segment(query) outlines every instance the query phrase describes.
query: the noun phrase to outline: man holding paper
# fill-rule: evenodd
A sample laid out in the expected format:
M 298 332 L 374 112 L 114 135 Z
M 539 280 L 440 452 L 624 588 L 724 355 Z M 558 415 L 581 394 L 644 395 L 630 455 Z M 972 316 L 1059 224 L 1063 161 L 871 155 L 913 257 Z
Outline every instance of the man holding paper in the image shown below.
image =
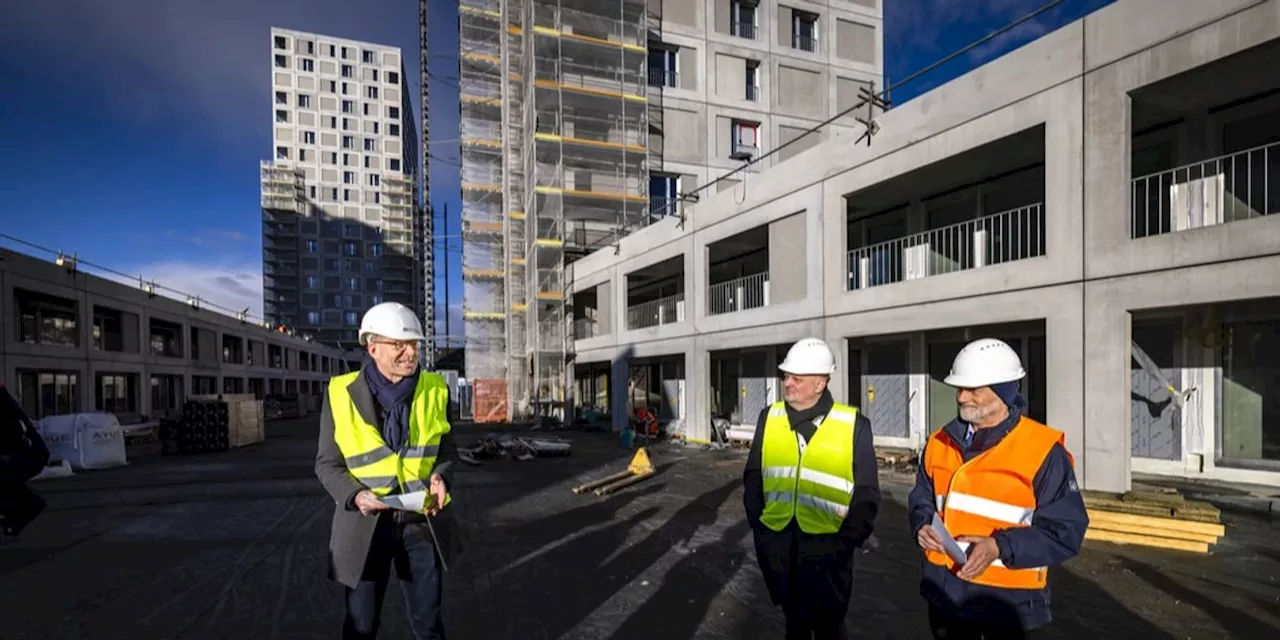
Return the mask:
M 336 503 L 330 544 L 331 577 L 344 586 L 346 610 L 343 638 L 375 638 L 378 631 L 382 601 L 394 566 L 402 591 L 412 633 L 419 640 L 437 640 L 445 638 L 440 608 L 443 572 L 449 551 L 449 474 L 456 451 L 447 414 L 449 390 L 442 376 L 419 370 L 418 351 L 425 339 L 418 317 L 406 306 L 389 301 L 370 308 L 363 318 L 358 338 L 370 356 L 360 371 L 331 378 L 323 405 L 315 469 L 319 480 Z
M 930 625 L 935 638 L 970 639 L 1022 638 L 1051 621 L 1047 568 L 1063 563 L 1079 553 L 1089 521 L 1062 433 L 1024 416 L 1026 404 L 1018 392 L 1018 381 L 1026 376 L 1019 357 L 1004 341 L 982 338 L 965 346 L 956 357 L 945 383 L 957 388 L 959 417 L 935 432 L 928 440 L 919 465 L 916 484 L 909 497 L 909 524 L 925 554 L 921 592 L 928 604 Z

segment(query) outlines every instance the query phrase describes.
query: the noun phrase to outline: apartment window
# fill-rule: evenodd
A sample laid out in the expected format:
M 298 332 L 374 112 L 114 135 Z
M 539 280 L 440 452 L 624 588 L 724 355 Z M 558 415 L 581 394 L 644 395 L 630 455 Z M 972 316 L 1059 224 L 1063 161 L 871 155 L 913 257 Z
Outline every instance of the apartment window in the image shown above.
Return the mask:
M 349 311 L 344 313 L 344 319 L 347 326 L 353 327 L 358 325 L 358 313 L 351 311 Z
M 677 202 L 679 179 L 676 175 L 653 173 L 650 177 L 649 194 L 650 214 L 654 216 L 666 216 L 675 212 Z
M 274 44 L 275 49 L 287 50 L 287 41 L 286 37 L 282 36 L 274 36 L 273 38 Z
M 350 58 L 349 48 L 344 46 L 341 49 L 341 58 L 345 60 Z
M 288 111 L 284 110 L 275 110 L 275 119 L 277 123 L 289 123 Z
M 305 241 L 305 248 L 307 253 L 314 254 L 319 252 L 319 242 L 314 239 L 309 239 Z
M 362 104 L 363 112 L 363 116 L 371 116 L 371 104 L 366 102 Z
M 278 105 L 287 105 L 287 93 L 276 91 L 275 94 L 275 103 Z
M 399 84 L 399 76 L 398 72 L 388 72 L 387 77 L 387 82 L 393 84 Z
M 308 153 L 306 149 L 299 149 L 298 158 L 299 162 L 304 162 L 308 160 Z
M 656 87 L 677 87 L 677 57 L 675 49 L 665 48 L 652 48 L 648 55 L 649 85 Z
M 354 166 L 353 157 L 351 154 L 345 153 L 342 156 L 342 166 Z
M 378 99 L 379 96 L 378 87 L 366 87 L 366 94 L 369 99 Z
M 350 65 L 345 64 L 341 66 L 341 71 L 340 75 L 345 78 L 354 78 L 354 68 Z
M 307 289 L 319 289 L 321 285 L 321 280 L 320 276 L 316 275 L 307 275 L 305 279 Z
M 309 190 L 309 197 L 314 200 L 317 196 L 317 187 L 314 185 L 310 185 Z
M 338 201 L 339 193 L 339 189 L 335 187 L 330 189 L 330 200 L 334 201 Z
M 732 35 L 753 40 L 757 38 L 758 16 L 758 2 L 751 0 L 734 0 L 731 4 L 730 31 Z
M 274 63 L 275 67 L 280 68 L 288 68 L 288 62 L 286 56 L 278 54 L 274 56 Z
M 38 420 L 47 416 L 76 413 L 79 407 L 78 373 L 70 371 L 17 369 L 17 391 L 24 411 L 31 420 Z
M 349 189 L 342 189 L 342 202 L 352 202 L 352 191 Z
M 400 111 L 399 107 L 393 106 L 388 106 L 387 111 L 387 117 L 390 119 L 399 119 L 400 115 Z
M 342 129 L 347 131 L 355 129 L 354 120 L 349 118 L 342 118 Z
M 306 53 L 314 56 L 315 50 L 315 43 L 311 41 L 308 41 L 305 43 L 306 47 Z
M 354 114 L 355 110 L 355 105 L 354 101 L 348 100 L 342 100 L 341 105 L 341 112 L 347 114 Z
M 298 107 L 303 108 L 311 108 L 312 104 L 311 100 L 311 96 L 307 94 L 298 94 L 297 99 Z
M 360 281 L 359 277 L 347 277 L 346 280 L 346 288 L 353 291 L 359 289 Z
M 320 312 L 316 311 L 307 311 L 307 323 L 314 326 L 321 324 L 321 316 Z
M 388 125 L 388 136 L 399 137 L 400 135 L 400 124 L 390 123 Z
M 354 257 L 358 255 L 358 246 L 356 242 L 352 241 L 345 241 L 342 246 L 342 251 L 344 255 L 350 256 Z
M 364 138 L 364 151 L 376 151 L 376 140 L 372 138 Z
M 380 133 L 380 122 L 375 121 L 371 123 L 372 127 L 372 133 L 376 135 Z
M 376 263 L 367 260 L 364 264 L 364 270 L 365 274 L 369 275 L 373 275 L 376 271 Z
M 314 131 L 304 131 L 303 134 L 303 142 L 306 144 L 316 144 L 316 135 Z
M 300 67 L 301 71 L 306 72 L 315 72 L 314 60 L 310 59 L 302 59 L 300 62 Z
M 374 52 L 367 50 L 362 50 L 362 62 L 366 64 L 373 64 L 375 61 L 375 56 Z
M 745 99 L 751 101 L 758 101 L 760 92 L 759 83 L 759 68 L 760 64 L 758 61 L 748 60 L 745 65 Z
M 810 52 L 816 51 L 817 29 L 818 15 L 793 9 L 792 18 L 792 48 Z
M 336 152 L 326 152 L 324 156 L 324 160 L 326 164 L 335 165 L 338 163 L 338 156 Z
M 373 257 L 383 257 L 383 249 L 382 245 L 378 243 L 370 244 L 370 252 Z
M 327 93 L 337 93 L 337 85 L 336 81 L 330 80 L 324 81 Z
M 384 283 L 382 279 L 378 279 L 374 281 L 375 289 L 380 292 L 384 290 Z
M 368 174 L 368 184 L 375 187 L 380 186 L 380 174 Z
M 288 147 L 284 146 L 276 146 L 276 160 L 286 160 L 290 159 L 290 151 Z
M 389 159 L 388 164 L 388 169 L 392 171 L 400 171 L 401 165 L 401 161 L 398 159 Z
M 337 53 L 336 52 L 336 46 L 334 45 L 329 45 L 328 48 L 328 56 L 331 57 L 336 57 Z
M 327 128 L 334 129 L 338 129 L 338 121 L 336 116 L 325 116 L 326 124 Z
M 376 69 L 372 69 L 371 77 L 372 81 L 377 82 L 379 79 L 379 71 Z
M 373 158 L 370 156 L 364 156 L 363 161 L 363 166 L 367 169 L 372 168 L 372 162 Z
M 735 119 L 731 121 L 732 147 L 730 157 L 737 160 L 746 160 L 755 156 L 759 151 L 759 123 Z
M 346 171 L 343 174 L 343 184 L 354 184 L 356 181 L 354 172 Z
M 361 229 L 359 225 L 355 224 L 348 224 L 343 227 L 343 236 L 347 238 L 359 238 L 361 234 Z
M 354 136 L 342 136 L 342 148 L 346 149 L 350 149 L 354 148 Z

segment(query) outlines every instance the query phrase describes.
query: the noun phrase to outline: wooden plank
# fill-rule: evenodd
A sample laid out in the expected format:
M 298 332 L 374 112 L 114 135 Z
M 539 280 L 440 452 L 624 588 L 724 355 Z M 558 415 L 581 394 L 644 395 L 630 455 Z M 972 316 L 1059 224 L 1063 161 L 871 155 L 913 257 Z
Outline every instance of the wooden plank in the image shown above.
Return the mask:
M 1210 551 L 1207 543 L 1156 537 L 1091 529 L 1087 531 L 1085 536 L 1086 540 L 1093 540 L 1124 544 L 1152 547 L 1206 554 Z
M 1190 521 L 1171 518 L 1164 518 L 1089 509 L 1088 512 L 1091 522 L 1108 522 L 1122 525 L 1126 524 L 1138 526 L 1157 527 L 1191 533 L 1221 537 L 1225 535 L 1225 527 L 1221 524 Z
M 1220 510 L 1211 504 L 1195 501 L 1187 501 L 1183 506 L 1175 508 L 1170 505 L 1133 502 L 1127 502 L 1106 494 L 1086 494 L 1084 500 L 1088 508 L 1129 514 L 1168 518 L 1191 521 L 1216 523 L 1220 521 Z
M 1095 520 L 1090 522 L 1090 528 L 1097 530 L 1183 540 L 1213 544 L 1217 544 L 1221 537 L 1215 535 L 1196 532 L 1190 532 L 1164 527 L 1117 522 L 1106 520 Z

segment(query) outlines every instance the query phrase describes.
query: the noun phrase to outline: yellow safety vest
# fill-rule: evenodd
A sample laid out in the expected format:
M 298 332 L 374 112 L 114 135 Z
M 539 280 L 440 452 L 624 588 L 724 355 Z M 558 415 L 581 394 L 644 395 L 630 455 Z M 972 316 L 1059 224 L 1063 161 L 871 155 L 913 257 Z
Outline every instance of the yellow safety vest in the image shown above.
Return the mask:
M 853 468 L 854 454 L 853 440 L 857 410 L 850 406 L 835 404 L 801 454 L 796 433 L 791 427 L 784 402 L 778 402 L 771 407 L 765 422 L 761 451 L 761 463 L 765 504 L 761 519 L 762 524 L 774 531 L 783 531 L 794 517 L 803 532 L 811 534 L 831 534 L 839 530 L 845 518 L 854 488 Z
M 404 493 L 427 490 L 441 440 L 451 429 L 447 419 L 448 387 L 441 375 L 423 372 L 419 374 L 410 410 L 408 441 L 399 453 L 392 451 L 385 441 L 378 426 L 366 422 L 357 410 L 347 388 L 358 377 L 359 371 L 334 377 L 329 381 L 328 397 L 334 421 L 334 440 L 344 457 L 349 471 L 363 484 L 379 496 L 386 496 L 397 490 Z M 451 503 L 451 497 L 446 495 L 445 505 Z

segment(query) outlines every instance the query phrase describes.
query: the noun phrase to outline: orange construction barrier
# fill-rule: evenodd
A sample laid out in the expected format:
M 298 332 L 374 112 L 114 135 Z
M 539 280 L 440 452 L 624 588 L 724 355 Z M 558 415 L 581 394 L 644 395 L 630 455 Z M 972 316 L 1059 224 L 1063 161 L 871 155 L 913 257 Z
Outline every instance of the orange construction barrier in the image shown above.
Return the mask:
M 474 423 L 491 423 L 506 422 L 508 418 L 507 401 L 508 403 L 507 383 L 506 379 L 477 379 L 474 383 L 473 406 Z

